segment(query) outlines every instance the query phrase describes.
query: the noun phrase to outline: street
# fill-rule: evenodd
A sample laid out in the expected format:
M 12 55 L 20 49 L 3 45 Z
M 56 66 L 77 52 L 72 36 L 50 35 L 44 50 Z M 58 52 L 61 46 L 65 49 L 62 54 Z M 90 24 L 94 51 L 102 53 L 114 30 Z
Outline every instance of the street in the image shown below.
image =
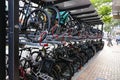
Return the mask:
M 89 60 L 87 64 L 84 65 L 86 66 L 83 66 L 81 70 L 80 70 L 76 73 L 74 75 L 72 79 L 73 80 L 120 80 L 120 43 L 118 46 L 114 40 L 113 42 L 113 46 L 109 47 L 107 46 L 107 42 L 105 39 L 105 45 L 103 49 L 104 50 L 102 50 L 98 53 L 90 60 Z

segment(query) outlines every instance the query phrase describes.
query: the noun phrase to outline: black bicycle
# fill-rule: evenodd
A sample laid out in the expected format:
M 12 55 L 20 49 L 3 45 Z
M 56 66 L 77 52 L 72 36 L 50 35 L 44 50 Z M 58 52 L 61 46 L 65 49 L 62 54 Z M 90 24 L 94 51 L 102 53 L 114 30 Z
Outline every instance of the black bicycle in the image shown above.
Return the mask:
M 28 1 L 26 0 L 21 1 L 24 3 L 23 7 L 20 7 L 20 10 L 19 15 L 20 13 L 19 21 L 20 29 L 23 34 L 24 32 L 27 38 L 28 39 L 33 42 L 42 42 L 44 40 L 50 29 L 50 19 L 46 11 L 42 9 L 43 8 L 39 6 L 37 7 L 32 6 L 31 2 L 32 4 L 31 0 Z

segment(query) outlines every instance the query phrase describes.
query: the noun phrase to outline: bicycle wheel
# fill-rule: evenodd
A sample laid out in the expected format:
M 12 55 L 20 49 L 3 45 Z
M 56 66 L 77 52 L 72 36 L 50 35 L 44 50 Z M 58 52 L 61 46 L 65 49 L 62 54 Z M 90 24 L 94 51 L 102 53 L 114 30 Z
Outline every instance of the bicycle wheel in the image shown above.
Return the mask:
M 19 79 L 22 80 L 38 80 L 36 79 L 38 78 L 33 75 L 32 74 L 30 71 L 30 66 L 29 61 L 28 61 L 24 58 L 20 60 L 19 71 Z
M 60 14 L 58 8 L 54 6 L 49 6 L 45 7 L 46 12 L 49 14 L 51 22 L 50 30 L 49 34 L 53 34 L 51 35 L 55 34 L 58 34 L 59 33 L 60 23 Z
M 25 33 L 27 38 L 28 39 L 33 42 L 39 42 L 43 41 L 46 37 L 48 32 L 49 32 L 50 28 L 50 19 L 48 15 L 44 10 L 40 9 L 35 9 L 37 10 L 32 11 L 28 16 L 25 21 L 26 31 Z
M 72 68 L 69 64 L 69 63 L 61 61 L 57 61 L 55 67 L 56 65 L 56 70 L 59 72 L 60 76 L 60 80 L 70 80 L 73 75 L 72 70 Z
M 37 77 L 34 76 L 29 74 L 26 74 L 24 79 L 19 79 L 22 80 L 38 80 Z
M 50 73 L 49 72 L 49 77 L 50 75 L 53 79 L 54 80 L 60 80 L 60 76 L 56 69 L 54 68 L 53 67 Z
M 72 57 L 69 58 L 73 60 L 74 72 L 75 72 L 79 71 L 77 70 L 80 69 L 81 65 L 81 59 L 79 57 L 76 56 Z
M 73 26 L 74 28 L 72 18 L 68 12 L 66 12 L 66 14 L 60 16 L 65 16 L 60 19 L 61 23 L 60 22 L 61 26 L 60 29 L 60 33 L 58 34 L 71 33 L 71 32 L 73 29 L 72 30 Z

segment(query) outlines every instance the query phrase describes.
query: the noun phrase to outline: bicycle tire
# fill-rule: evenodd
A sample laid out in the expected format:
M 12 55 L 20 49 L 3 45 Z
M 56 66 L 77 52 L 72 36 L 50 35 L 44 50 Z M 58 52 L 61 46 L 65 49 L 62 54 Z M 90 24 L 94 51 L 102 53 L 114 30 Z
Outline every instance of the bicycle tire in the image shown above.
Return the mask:
M 54 11 L 54 13 L 56 13 L 54 17 L 56 19 L 58 19 L 58 23 L 59 23 L 58 25 L 60 25 L 60 16 L 59 10 L 54 6 L 48 6 L 46 7 L 45 8 L 45 9 L 49 9 Z
M 49 77 L 50 75 L 53 79 L 54 80 L 60 80 L 60 76 L 56 69 L 55 70 L 54 66 L 49 74 Z
M 28 15 L 28 16 L 25 21 L 26 31 L 25 29 L 26 33 L 25 31 L 26 38 L 33 42 L 38 43 L 43 41 L 46 37 L 50 29 L 50 19 L 47 13 L 47 12 L 42 9 L 37 9 L 33 11 Z
M 70 80 L 73 75 L 72 67 L 70 66 L 68 62 L 58 61 L 57 61 L 55 65 L 56 67 L 56 71 L 57 69 L 60 75 L 60 80 Z M 67 75 L 67 71 L 68 69 L 68 73 Z M 59 68 L 58 69 L 58 67 L 59 67 Z
M 49 34 L 53 34 L 51 35 L 55 34 L 59 34 L 60 32 L 61 25 L 60 24 L 60 19 L 61 21 L 60 17 L 60 13 L 57 7 L 53 6 L 49 6 L 45 7 L 46 10 L 46 8 L 52 10 L 54 13 L 52 13 L 51 21 L 51 25 Z M 55 24 L 56 19 L 58 22 L 58 24 L 59 25 L 55 26 L 56 22 Z

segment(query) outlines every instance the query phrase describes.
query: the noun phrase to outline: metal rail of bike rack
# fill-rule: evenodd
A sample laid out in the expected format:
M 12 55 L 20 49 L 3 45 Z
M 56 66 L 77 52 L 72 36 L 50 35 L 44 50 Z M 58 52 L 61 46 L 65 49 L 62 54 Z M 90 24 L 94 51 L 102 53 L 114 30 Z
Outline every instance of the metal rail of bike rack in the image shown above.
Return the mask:
M 90 40 L 97 40 L 102 38 L 100 37 L 87 37 L 89 38 L 85 37 L 87 38 L 82 38 L 78 36 L 64 36 L 62 35 L 57 38 L 57 39 L 52 36 L 54 35 L 48 35 L 45 40 L 42 41 L 42 43 L 52 43 L 59 44 L 63 44 L 62 41 L 77 41 Z M 40 44 L 38 43 L 34 43 L 29 40 L 27 38 L 26 39 L 24 34 L 23 34 L 19 36 L 22 36 L 20 37 L 19 38 L 19 43 L 22 44 L 27 45 L 40 46 Z M 32 36 L 32 35 L 31 34 L 31 36 Z

